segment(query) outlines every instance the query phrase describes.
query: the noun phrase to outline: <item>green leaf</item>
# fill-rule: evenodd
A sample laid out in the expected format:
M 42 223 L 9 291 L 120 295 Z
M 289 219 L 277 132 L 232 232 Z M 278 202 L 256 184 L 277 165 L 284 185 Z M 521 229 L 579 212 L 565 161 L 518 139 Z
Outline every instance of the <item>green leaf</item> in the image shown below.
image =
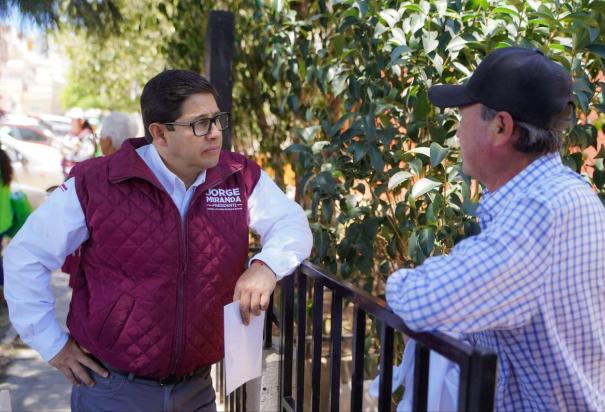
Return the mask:
M 467 42 L 465 39 L 459 36 L 457 36 L 450 40 L 446 46 L 446 50 L 449 50 L 453 52 L 457 52 L 463 49 L 465 46 Z
M 317 132 L 321 130 L 321 126 L 311 126 L 302 129 L 298 129 L 296 130 L 300 133 L 299 134 L 306 142 L 310 143 L 313 138 L 316 134 Z
M 499 6 L 501 7 L 497 7 L 492 10 L 492 13 L 497 14 L 505 14 L 514 17 L 519 17 L 519 13 L 518 12 L 514 7 L 510 6 Z
M 369 151 L 370 161 L 373 169 L 378 172 L 382 172 L 384 169 L 385 162 L 381 152 L 375 147 L 371 147 Z
M 364 158 L 367 153 L 369 149 L 367 142 L 355 142 L 351 144 L 351 146 L 353 150 L 354 160 L 355 163 L 359 162 L 362 158 Z
M 415 183 L 413 187 L 411 192 L 411 196 L 415 199 L 441 186 L 441 183 L 427 178 L 422 178 Z
M 471 74 L 470 70 L 459 62 L 453 62 L 454 67 L 464 74 L 466 76 L 470 76 Z
M 334 52 L 338 55 L 340 55 L 346 45 L 346 41 L 345 37 L 341 34 L 336 34 L 332 39 L 332 43 L 334 46 Z
M 420 154 L 425 156 L 429 158 L 431 157 L 431 149 L 428 147 L 415 147 L 407 152 L 407 153 L 411 153 Z
M 348 76 L 345 74 L 341 73 L 334 77 L 332 81 L 332 91 L 335 96 L 338 96 L 346 89 L 347 85 L 347 80 Z
M 369 0 L 356 0 L 356 5 L 359 9 L 362 18 L 366 14 L 368 10 L 368 6 Z
M 438 39 L 437 41 L 438 32 L 428 31 L 422 36 L 422 42 L 425 53 L 429 53 L 433 51 L 438 47 L 439 43 Z
M 422 14 L 415 14 L 417 13 L 410 15 L 409 22 L 410 32 L 413 34 L 417 32 L 418 30 L 424 26 L 425 18 L 426 17 Z
M 329 233 L 323 230 L 319 230 L 321 231 L 315 235 L 315 240 L 314 244 L 315 248 L 317 254 L 320 259 L 324 259 L 326 257 L 330 244 L 330 238 Z
M 400 16 L 397 10 L 391 9 L 387 9 L 380 12 L 379 15 L 388 25 L 390 28 L 394 27 L 399 20 Z
M 321 152 L 325 146 L 329 145 L 331 143 L 328 141 L 315 141 L 311 147 L 311 152 L 312 150 L 313 154 L 317 154 Z
M 389 30 L 388 27 L 385 26 L 380 23 L 377 23 L 375 27 L 375 29 L 373 37 L 375 38 L 379 38 L 381 35 Z
M 406 171 L 400 171 L 391 176 L 391 177 L 388 182 L 388 190 L 392 190 L 396 188 L 413 176 L 412 174 Z
M 449 152 L 449 149 L 443 147 L 434 141 L 430 146 L 430 155 L 432 168 L 440 164 L 445 158 Z
M 285 149 L 286 154 L 287 153 L 311 153 L 311 149 L 307 145 L 297 144 L 293 144 L 289 146 Z
M 435 240 L 435 229 L 431 227 L 423 228 L 419 231 L 417 237 L 419 245 L 422 251 L 425 256 L 429 256 L 433 249 Z
M 406 44 L 406 40 L 404 32 L 399 28 L 396 27 L 391 30 L 392 37 L 389 39 L 389 43 L 392 43 L 398 45 L 404 45 Z
M 390 63 L 391 65 L 396 61 L 404 54 L 411 53 L 412 49 L 406 45 L 401 45 L 393 49 L 390 55 Z
M 402 9 L 415 12 L 418 13 L 424 13 L 424 11 L 419 5 L 415 4 L 407 4 L 402 6 Z
M 422 173 L 422 169 L 423 163 L 421 159 L 414 158 L 407 161 L 409 167 L 411 171 L 414 175 L 418 176 Z

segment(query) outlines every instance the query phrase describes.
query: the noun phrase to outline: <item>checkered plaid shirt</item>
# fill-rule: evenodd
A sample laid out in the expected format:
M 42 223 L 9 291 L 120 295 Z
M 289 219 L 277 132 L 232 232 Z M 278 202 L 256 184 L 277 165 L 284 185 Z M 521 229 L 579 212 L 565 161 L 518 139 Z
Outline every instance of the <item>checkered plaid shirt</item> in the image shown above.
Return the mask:
M 413 330 L 467 333 L 471 343 L 493 349 L 498 354 L 498 376 L 496 392 L 496 410 L 519 411 L 538 410 L 605 411 L 605 207 L 581 177 L 563 165 L 558 154 L 549 154 L 539 158 L 494 193 L 484 193 L 478 212 L 482 233 L 458 243 L 448 256 L 431 257 L 414 270 L 399 270 L 389 277 L 386 294 L 389 305 Z

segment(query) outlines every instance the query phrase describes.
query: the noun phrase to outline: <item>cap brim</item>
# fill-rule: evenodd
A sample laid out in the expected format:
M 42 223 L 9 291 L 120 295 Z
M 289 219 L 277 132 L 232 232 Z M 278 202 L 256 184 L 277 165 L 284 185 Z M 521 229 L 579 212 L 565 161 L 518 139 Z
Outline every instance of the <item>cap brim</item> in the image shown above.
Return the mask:
M 439 107 L 458 107 L 476 103 L 479 101 L 470 94 L 465 86 L 461 85 L 437 85 L 429 88 L 428 93 L 428 97 L 431 103 Z

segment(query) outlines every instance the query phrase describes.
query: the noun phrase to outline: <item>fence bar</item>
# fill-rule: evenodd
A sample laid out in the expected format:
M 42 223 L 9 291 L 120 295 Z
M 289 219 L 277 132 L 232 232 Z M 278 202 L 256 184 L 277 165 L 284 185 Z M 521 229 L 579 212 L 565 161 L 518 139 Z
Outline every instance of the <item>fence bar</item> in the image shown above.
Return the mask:
M 224 404 L 225 402 L 225 383 L 224 368 L 224 364 L 222 361 L 218 367 L 219 369 L 219 384 L 220 398 L 220 402 Z
M 236 408 L 236 412 L 242 412 L 242 397 L 241 390 L 242 392 L 242 387 L 238 387 L 235 391 L 235 398 Z
M 269 304 L 266 311 L 265 315 L 264 336 L 264 342 L 263 349 L 270 349 L 272 346 L 272 324 L 274 315 L 273 305 L 274 307 L 274 296 L 275 295 L 271 294 Z
M 280 399 L 280 410 L 281 408 L 281 399 L 292 396 L 292 373 L 293 351 L 293 296 L 294 280 L 293 276 L 287 276 L 281 281 L 282 285 L 281 302 L 282 315 L 281 326 L 281 332 L 282 336 L 280 349 L 282 362 L 280 362 L 280 377 L 281 383 L 280 388 L 281 392 Z
M 360 309 L 358 305 L 355 305 L 354 310 L 353 339 L 353 348 L 351 393 L 351 412 L 361 412 L 363 399 L 364 365 L 365 341 L 366 315 L 364 311 Z
M 382 412 L 391 412 L 392 384 L 393 360 L 394 333 L 392 328 L 381 322 L 381 337 L 380 360 L 380 384 L 379 395 L 378 410 Z
M 294 402 L 292 398 L 293 397 L 285 397 L 282 401 L 282 410 L 286 412 L 295 412 L 295 410 L 293 406 Z
M 494 403 L 496 379 L 496 370 L 497 358 L 495 354 L 491 353 L 473 353 L 470 358 L 469 376 L 468 411 L 492 411 L 494 407 Z
M 319 412 L 321 387 L 321 363 L 322 347 L 323 317 L 323 285 L 319 280 L 315 280 L 314 288 L 312 313 L 313 329 L 312 333 L 313 339 L 312 376 L 312 391 L 311 408 L 312 412 Z
M 496 355 L 482 348 L 474 347 L 442 333 L 416 332 L 409 329 L 398 316 L 393 313 L 385 301 L 329 274 L 308 262 L 303 262 L 298 269 L 295 282 L 291 276 L 281 280 L 281 315 L 279 319 L 272 318 L 281 335 L 280 344 L 280 411 L 285 412 L 300 412 L 309 409 L 313 412 L 319 412 L 320 406 L 327 410 L 339 410 L 342 339 L 342 315 L 344 301 L 354 303 L 352 377 L 350 407 L 353 412 L 361 412 L 363 404 L 364 363 L 367 315 L 374 316 L 380 325 L 381 342 L 380 351 L 380 380 L 378 410 L 390 412 L 392 406 L 392 387 L 394 339 L 395 331 L 403 333 L 416 340 L 414 379 L 412 394 L 414 411 L 427 411 L 430 352 L 434 351 L 454 362 L 460 367 L 460 384 L 457 408 L 461 411 L 493 410 L 496 374 Z M 330 399 L 321 399 L 321 373 L 323 347 L 324 299 L 325 288 L 332 293 L 331 321 Z M 307 352 L 307 303 L 312 293 L 311 330 L 312 344 L 311 383 L 305 375 L 305 356 Z M 294 318 L 296 311 L 296 398 L 292 397 Z M 311 408 L 304 405 L 305 379 L 311 388 Z M 226 409 L 232 408 L 232 396 Z M 294 308 L 295 285 L 297 306 Z M 247 394 L 242 391 L 244 402 Z
M 430 351 L 421 342 L 416 342 L 415 352 L 414 373 L 413 405 L 413 411 L 418 412 L 423 412 L 427 411 L 428 399 L 428 379 L 430 355 Z
M 330 361 L 331 366 L 330 379 L 331 383 L 330 398 L 330 411 L 339 411 L 340 391 L 340 379 L 341 357 L 342 331 L 342 299 L 334 290 L 332 296 L 331 319 L 330 325 L 331 333 L 331 344 L 332 342 Z
M 305 360 L 306 338 L 306 314 L 307 292 L 307 278 L 299 271 L 297 274 L 298 286 L 297 297 L 298 295 L 297 318 L 297 341 L 296 364 L 296 412 L 303 412 L 304 408 L 304 396 L 305 374 Z

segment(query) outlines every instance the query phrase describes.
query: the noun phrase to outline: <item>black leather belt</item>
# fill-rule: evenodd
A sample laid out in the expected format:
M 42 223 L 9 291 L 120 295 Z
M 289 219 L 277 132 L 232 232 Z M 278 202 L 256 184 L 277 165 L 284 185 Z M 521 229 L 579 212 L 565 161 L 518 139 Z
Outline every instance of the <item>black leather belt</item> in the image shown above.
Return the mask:
M 185 375 L 179 376 L 172 374 L 162 378 L 152 378 L 139 376 L 129 372 L 117 369 L 103 362 L 103 366 L 112 373 L 114 373 L 124 377 L 130 381 L 135 381 L 144 382 L 161 386 L 175 385 L 183 382 L 193 377 L 204 377 L 209 376 L 211 367 L 209 366 L 202 368 Z

